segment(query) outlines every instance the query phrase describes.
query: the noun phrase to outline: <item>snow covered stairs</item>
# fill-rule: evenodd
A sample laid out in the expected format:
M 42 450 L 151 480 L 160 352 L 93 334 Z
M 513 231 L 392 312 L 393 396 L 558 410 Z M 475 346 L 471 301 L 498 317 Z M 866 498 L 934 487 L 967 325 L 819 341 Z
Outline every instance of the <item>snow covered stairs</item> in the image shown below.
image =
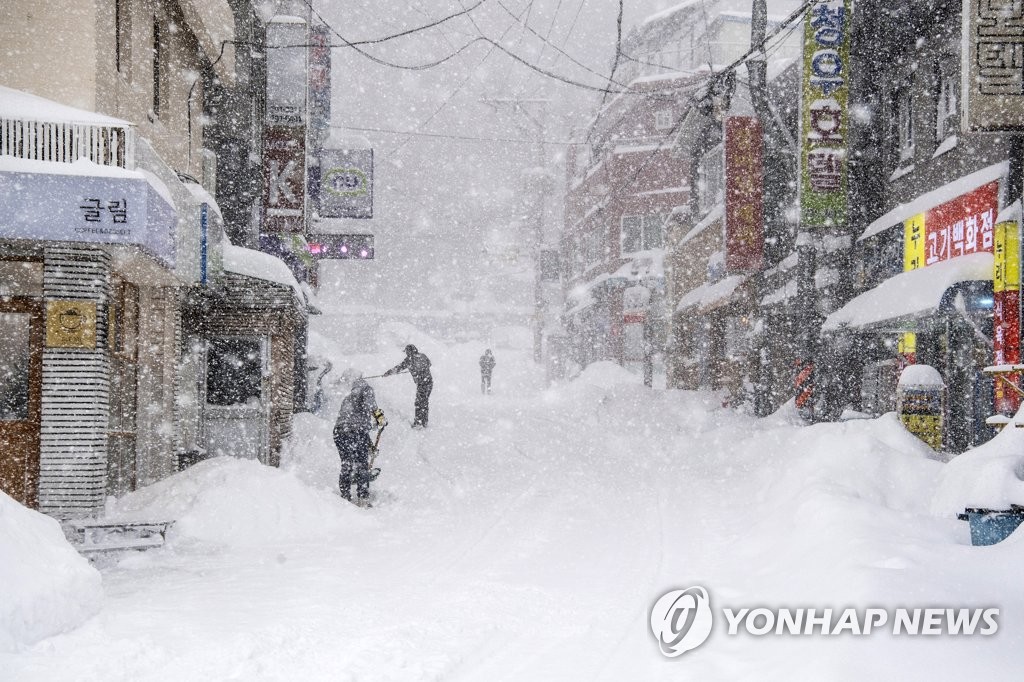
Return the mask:
M 72 545 L 82 554 L 87 556 L 110 552 L 133 550 L 144 550 L 159 547 L 165 543 L 167 530 L 175 522 L 171 521 L 153 522 L 112 522 L 100 520 L 81 519 L 67 521 L 64 525 L 65 533 Z

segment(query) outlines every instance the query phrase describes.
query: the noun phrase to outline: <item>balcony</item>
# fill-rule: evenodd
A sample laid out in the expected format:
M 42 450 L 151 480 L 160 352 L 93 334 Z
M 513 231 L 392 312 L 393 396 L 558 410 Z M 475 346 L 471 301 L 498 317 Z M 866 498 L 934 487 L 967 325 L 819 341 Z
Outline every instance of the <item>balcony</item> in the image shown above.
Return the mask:
M 23 92 L 0 86 L 0 155 L 29 160 L 71 163 L 83 158 L 99 165 L 131 169 L 134 165 L 134 128 L 126 121 L 70 107 Z

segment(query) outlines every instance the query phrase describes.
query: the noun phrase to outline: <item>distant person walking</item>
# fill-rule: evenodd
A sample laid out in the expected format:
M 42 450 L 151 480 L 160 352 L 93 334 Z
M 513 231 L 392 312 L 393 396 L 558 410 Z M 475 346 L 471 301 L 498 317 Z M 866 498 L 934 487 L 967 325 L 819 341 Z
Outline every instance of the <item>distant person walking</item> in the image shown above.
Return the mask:
M 369 460 L 372 444 L 369 432 L 373 427 L 382 428 L 387 423 L 384 415 L 377 405 L 374 391 L 356 369 L 346 369 L 341 376 L 342 384 L 351 388 L 341 404 L 333 432 L 334 441 L 341 461 L 341 469 L 339 477 L 339 489 L 342 498 L 351 501 L 351 486 L 356 485 L 357 505 L 368 507 L 370 479 Z
M 433 385 L 430 369 L 431 363 L 428 357 L 422 353 L 413 345 L 409 344 L 405 348 L 406 358 L 400 363 L 382 375 L 387 376 L 408 370 L 412 377 L 416 386 L 415 405 L 415 417 L 411 427 L 426 428 L 428 424 L 429 408 L 429 398 Z
M 484 353 L 480 358 L 479 362 L 481 374 L 481 389 L 483 394 L 489 394 L 491 389 L 491 383 L 492 375 L 496 362 L 491 349 L 486 349 Z

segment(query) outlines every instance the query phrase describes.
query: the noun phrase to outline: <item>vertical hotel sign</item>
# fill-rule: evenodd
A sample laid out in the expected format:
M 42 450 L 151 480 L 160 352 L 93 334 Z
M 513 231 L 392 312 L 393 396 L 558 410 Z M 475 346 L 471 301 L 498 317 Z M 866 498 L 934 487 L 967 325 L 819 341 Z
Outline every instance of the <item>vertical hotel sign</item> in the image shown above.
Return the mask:
M 801 223 L 806 226 L 843 226 L 847 219 L 847 151 L 851 0 L 814 0 L 806 16 L 803 58 L 801 144 L 801 178 L 800 191 Z
M 730 272 L 749 272 L 758 270 L 762 266 L 764 237 L 763 226 L 763 146 L 761 125 L 755 117 L 730 117 L 725 120 L 725 166 L 726 180 L 725 215 L 726 270 Z
M 1019 0 L 963 0 L 962 23 L 962 127 L 965 132 L 1024 129 L 1024 3 Z

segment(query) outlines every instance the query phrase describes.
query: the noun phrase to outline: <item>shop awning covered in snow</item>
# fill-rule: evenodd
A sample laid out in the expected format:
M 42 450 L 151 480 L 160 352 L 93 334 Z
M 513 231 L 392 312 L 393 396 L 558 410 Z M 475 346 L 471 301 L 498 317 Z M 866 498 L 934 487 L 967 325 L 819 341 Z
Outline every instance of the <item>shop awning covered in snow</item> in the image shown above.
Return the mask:
M 708 312 L 730 302 L 737 288 L 748 278 L 744 275 L 732 275 L 712 284 L 704 284 L 686 293 L 680 300 L 676 307 L 676 311 L 683 311 L 690 308 L 695 308 L 700 312 Z
M 900 329 L 902 325 L 932 314 L 938 311 L 949 288 L 963 282 L 976 281 L 992 281 L 994 260 L 992 253 L 974 253 L 938 263 L 930 266 L 898 274 L 870 290 L 854 298 L 844 306 L 827 317 L 822 328 L 824 332 L 845 327 L 861 330 L 876 329 Z
M 58 241 L 138 245 L 169 267 L 175 265 L 175 231 L 177 215 L 162 183 L 154 183 L 141 171 L 97 164 L 83 158 L 71 163 L 22 159 L 9 156 L 0 156 L 0 211 L 4 217 L 0 222 L 0 238 L 46 241 Z

